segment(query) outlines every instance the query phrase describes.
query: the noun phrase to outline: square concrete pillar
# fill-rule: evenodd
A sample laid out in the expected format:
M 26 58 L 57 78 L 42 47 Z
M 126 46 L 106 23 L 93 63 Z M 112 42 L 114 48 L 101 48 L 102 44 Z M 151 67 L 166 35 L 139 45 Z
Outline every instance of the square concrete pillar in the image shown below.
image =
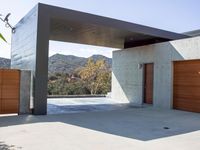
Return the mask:
M 48 67 L 48 58 L 49 36 L 49 18 L 47 12 L 44 6 L 39 4 L 33 8 L 16 26 L 16 32 L 12 36 L 11 59 L 11 68 L 16 69 L 20 69 L 31 70 L 33 75 L 32 86 L 33 91 L 32 96 L 34 99 L 33 114 L 38 115 L 45 115 L 47 111 L 47 89 Z

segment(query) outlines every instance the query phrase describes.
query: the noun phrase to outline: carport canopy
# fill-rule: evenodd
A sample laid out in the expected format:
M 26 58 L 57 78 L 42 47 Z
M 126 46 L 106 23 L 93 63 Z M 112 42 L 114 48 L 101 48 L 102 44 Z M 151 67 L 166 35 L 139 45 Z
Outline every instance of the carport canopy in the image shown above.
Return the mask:
M 118 20 L 77 11 L 57 7 L 39 3 L 24 17 L 19 22 L 15 27 L 16 29 L 12 36 L 11 61 L 11 67 L 17 69 L 22 69 L 31 70 L 33 74 L 33 88 L 34 110 L 34 114 L 39 115 L 46 114 L 47 108 L 47 89 L 48 67 L 48 60 L 49 40 L 68 42 L 115 48 L 121 49 L 145 45 L 155 43 L 184 38 L 188 36 L 154 28 L 136 24 Z
M 150 27 L 145 26 L 118 20 L 100 16 L 90 14 L 76 11 L 62 8 L 55 7 L 51 6 L 44 5 L 42 6 L 47 8 L 50 16 L 50 40 L 69 42 L 76 43 L 93 45 L 100 46 L 116 48 L 126 48 L 145 45 L 150 44 L 167 41 L 184 38 L 188 36 L 179 34 Z

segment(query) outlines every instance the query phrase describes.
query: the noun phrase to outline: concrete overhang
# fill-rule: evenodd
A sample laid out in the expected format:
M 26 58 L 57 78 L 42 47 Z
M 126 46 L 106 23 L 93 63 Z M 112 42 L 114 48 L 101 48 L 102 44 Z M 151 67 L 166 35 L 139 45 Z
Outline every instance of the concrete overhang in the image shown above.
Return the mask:
M 173 40 L 187 38 L 188 36 L 154 28 L 127 22 L 105 17 L 95 15 L 77 11 L 72 10 L 48 5 L 39 3 L 38 6 L 38 10 L 43 9 L 46 16 L 50 18 L 50 32 L 49 39 L 52 40 L 68 42 L 84 44 L 116 48 L 125 48 L 145 45 L 155 43 Z
M 193 37 L 200 36 L 200 29 L 196 30 L 195 30 L 182 33 L 182 34 L 187 35 Z

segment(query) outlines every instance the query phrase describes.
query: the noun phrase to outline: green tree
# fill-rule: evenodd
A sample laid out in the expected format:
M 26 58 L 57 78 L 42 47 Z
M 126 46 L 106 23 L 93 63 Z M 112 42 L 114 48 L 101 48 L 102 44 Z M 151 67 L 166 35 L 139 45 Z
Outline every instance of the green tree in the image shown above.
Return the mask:
M 95 94 L 105 94 L 111 90 L 111 73 L 110 69 L 107 64 L 104 60 L 97 60 L 96 62 L 91 59 L 90 58 L 85 66 L 85 67 L 79 69 L 75 72 L 72 74 L 56 73 L 49 75 L 48 82 L 48 94 L 51 95 L 76 95 Z
M 51 95 L 79 95 L 90 94 L 90 93 L 86 87 L 85 88 L 83 81 L 82 83 L 82 80 L 75 79 L 77 80 L 72 80 L 70 75 L 68 74 L 60 73 L 57 73 L 50 75 L 48 81 L 48 94 Z

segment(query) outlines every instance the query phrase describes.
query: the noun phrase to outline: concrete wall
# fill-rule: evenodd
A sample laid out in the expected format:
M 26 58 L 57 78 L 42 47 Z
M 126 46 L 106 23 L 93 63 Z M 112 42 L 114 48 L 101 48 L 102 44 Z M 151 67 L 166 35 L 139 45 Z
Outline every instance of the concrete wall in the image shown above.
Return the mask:
M 150 63 L 154 63 L 154 85 L 153 102 L 155 107 L 171 108 L 172 104 L 173 88 L 173 61 L 181 60 L 200 59 L 200 37 L 193 37 L 195 38 L 190 38 L 168 42 L 150 45 L 139 47 L 131 48 L 113 52 L 113 63 L 112 70 L 113 68 L 112 77 L 112 99 L 123 102 L 128 102 L 139 105 L 143 104 L 143 68 L 138 67 L 139 64 Z
M 11 68 L 16 69 L 25 69 L 32 70 L 33 72 L 35 71 L 36 53 L 37 32 L 37 23 L 38 11 L 37 13 L 38 8 L 36 7 L 35 7 L 15 26 L 16 28 L 16 32 L 12 34 L 11 57 Z
M 48 13 L 43 5 L 38 4 L 23 18 L 19 22 L 15 27 L 16 28 L 16 32 L 12 34 L 11 57 L 11 68 L 20 69 L 31 70 L 33 76 L 32 83 L 32 87 L 33 91 L 32 96 L 34 98 L 33 103 L 34 111 L 33 113 L 37 115 L 42 115 L 46 114 L 47 108 L 47 89 L 48 67 L 48 58 L 49 36 L 49 20 Z
M 36 53 L 37 33 L 38 13 L 38 7 L 34 7 L 23 19 L 19 21 L 19 23 L 15 26 L 16 28 L 16 32 L 12 34 L 11 51 L 11 67 L 12 69 L 29 70 L 32 72 L 33 76 L 32 82 L 33 81 L 35 77 L 36 63 Z M 21 73 L 22 74 L 21 78 L 20 93 L 20 112 L 18 113 L 23 114 L 28 112 L 31 110 L 28 110 L 30 107 L 28 103 L 30 103 L 30 97 L 28 102 L 26 92 L 22 94 L 23 89 L 26 90 L 21 86 L 26 84 L 22 77 L 24 76 L 23 70 Z M 32 97 L 34 97 L 34 93 L 32 91 L 31 96 Z M 32 89 L 34 88 L 33 86 Z
M 29 114 L 31 112 L 30 108 L 31 92 L 31 71 L 23 70 L 21 70 L 20 75 L 20 103 L 19 114 Z

